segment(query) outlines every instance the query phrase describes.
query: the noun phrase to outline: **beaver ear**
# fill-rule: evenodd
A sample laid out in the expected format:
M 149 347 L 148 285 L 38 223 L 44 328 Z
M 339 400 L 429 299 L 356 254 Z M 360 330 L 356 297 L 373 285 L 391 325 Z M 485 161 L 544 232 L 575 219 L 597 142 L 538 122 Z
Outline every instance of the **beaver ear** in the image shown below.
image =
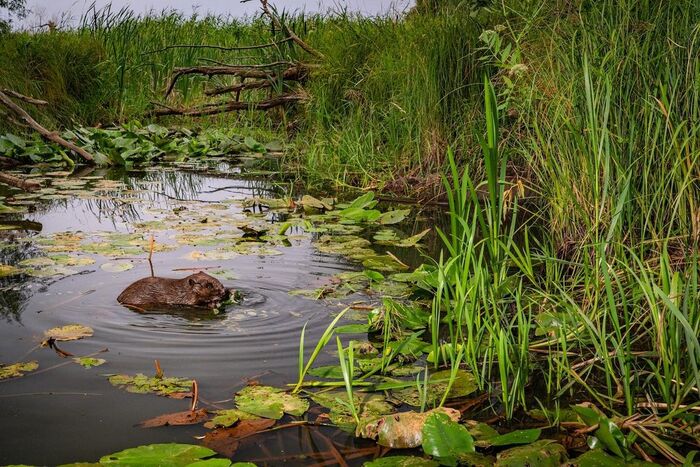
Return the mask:
M 188 283 L 190 286 L 194 286 L 196 282 L 193 278 L 189 277 L 191 278 L 188 278 Z

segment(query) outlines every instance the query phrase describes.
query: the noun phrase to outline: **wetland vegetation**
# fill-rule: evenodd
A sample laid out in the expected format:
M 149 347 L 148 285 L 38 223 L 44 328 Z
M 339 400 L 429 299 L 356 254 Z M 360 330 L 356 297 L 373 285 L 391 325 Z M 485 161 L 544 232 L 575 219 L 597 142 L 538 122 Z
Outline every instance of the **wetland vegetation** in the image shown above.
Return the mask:
M 54 141 L 41 139 L 0 108 L 0 156 L 7 173 L 36 186 L 31 192 L 5 188 L 0 206 L 0 317 L 0 401 L 3 433 L 13 433 L 0 446 L 0 462 L 48 464 L 86 460 L 96 464 L 143 465 L 275 465 L 285 462 L 307 465 L 694 465 L 700 445 L 700 205 L 700 7 L 695 1 L 488 1 L 420 0 L 410 11 L 395 17 L 366 18 L 345 13 L 312 16 L 273 10 L 254 18 L 188 17 L 168 11 L 142 18 L 127 10 L 91 9 L 77 27 L 38 32 L 0 32 L 0 88 L 48 101 L 48 105 L 23 104 L 38 122 L 95 156 L 91 165 Z M 127 284 L 148 274 L 183 277 L 201 269 L 240 293 L 214 310 L 128 310 L 115 301 Z M 202 64 L 267 72 L 248 89 L 242 76 L 210 71 L 172 76 Z M 284 95 L 295 97 L 268 110 L 221 111 L 242 95 L 262 103 Z M 55 440 L 56 432 L 91 445 L 75 447 Z M 166 116 L 191 108 L 212 115 Z

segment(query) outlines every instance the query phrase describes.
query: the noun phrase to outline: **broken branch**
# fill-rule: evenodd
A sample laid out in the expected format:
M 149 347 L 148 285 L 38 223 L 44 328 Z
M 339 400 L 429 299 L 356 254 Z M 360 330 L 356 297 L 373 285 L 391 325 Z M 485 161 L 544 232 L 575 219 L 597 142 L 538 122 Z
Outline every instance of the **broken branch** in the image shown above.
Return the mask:
M 223 103 L 217 106 L 202 107 L 187 109 L 174 109 L 166 108 L 153 110 L 150 115 L 157 116 L 177 115 L 190 116 L 197 116 L 212 115 L 231 111 L 254 110 L 266 110 L 283 105 L 304 100 L 304 97 L 298 94 L 285 94 L 265 100 L 254 102 L 238 102 L 236 101 Z

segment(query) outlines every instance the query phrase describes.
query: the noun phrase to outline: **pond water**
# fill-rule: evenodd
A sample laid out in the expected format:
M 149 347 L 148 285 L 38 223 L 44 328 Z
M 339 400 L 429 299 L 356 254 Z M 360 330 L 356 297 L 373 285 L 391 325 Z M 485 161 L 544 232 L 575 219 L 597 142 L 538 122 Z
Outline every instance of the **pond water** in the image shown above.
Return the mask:
M 314 245 L 320 234 L 293 227 L 286 232 L 287 240 L 233 251 L 222 251 L 222 242 L 241 236 L 240 225 L 260 224 L 271 230 L 284 223 L 284 215 L 248 207 L 242 201 L 255 197 L 274 198 L 290 194 L 268 180 L 241 177 L 236 167 L 221 166 L 219 171 L 160 169 L 130 173 L 53 174 L 51 188 L 36 199 L 27 199 L 28 213 L 8 217 L 40 223 L 40 230 L 1 230 L 2 265 L 36 264 L 38 278 L 22 274 L 0 278 L 0 364 L 37 360 L 39 371 L 0 382 L 0 464 L 23 463 L 41 465 L 96 460 L 104 454 L 139 445 L 160 442 L 198 443 L 194 438 L 208 431 L 199 425 L 147 429 L 135 427 L 136 423 L 162 414 L 186 410 L 190 401 L 127 392 L 111 385 L 105 374 L 154 374 L 154 360 L 158 360 L 166 375 L 192 378 L 198 381 L 201 403 L 231 407 L 225 402 L 250 379 L 281 387 L 296 380 L 299 337 L 305 323 L 307 355 L 344 303 L 378 304 L 379 297 L 356 293 L 342 300 L 313 300 L 288 293 L 293 290 L 322 288 L 334 274 L 363 269 L 342 256 L 320 252 Z M 156 242 L 152 265 L 157 276 L 184 277 L 201 267 L 244 295 L 240 303 L 217 314 L 205 312 L 138 313 L 120 305 L 115 298 L 131 282 L 150 275 L 147 250 L 151 234 Z M 342 449 L 366 448 L 369 458 L 375 443 L 362 441 L 357 447 L 350 436 L 330 427 L 322 434 L 308 429 L 296 428 L 254 437 L 242 445 L 235 459 L 272 463 L 307 464 L 327 460 L 320 456 L 302 459 L 295 454 L 327 451 L 330 438 Z M 76 323 L 95 329 L 92 338 L 59 343 L 60 348 L 77 356 L 95 354 L 108 362 L 88 370 L 40 345 L 46 329 Z M 418 249 L 396 249 L 396 256 L 411 266 L 423 261 Z M 31 261 L 48 255 L 69 256 L 84 259 L 57 265 Z M 422 224 L 415 219 L 399 226 L 408 236 L 421 230 Z M 367 322 L 363 305 L 349 316 L 348 322 Z M 326 351 L 318 364 L 337 364 L 337 358 Z

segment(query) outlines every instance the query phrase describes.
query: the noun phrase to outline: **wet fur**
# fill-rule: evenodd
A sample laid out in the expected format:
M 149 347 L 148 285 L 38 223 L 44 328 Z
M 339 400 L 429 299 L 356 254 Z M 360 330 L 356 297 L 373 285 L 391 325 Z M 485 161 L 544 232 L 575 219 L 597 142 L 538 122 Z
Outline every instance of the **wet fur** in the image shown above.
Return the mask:
M 216 308 L 227 296 L 228 292 L 217 279 L 203 272 L 199 272 L 181 279 L 173 279 L 157 277 L 149 277 L 141 279 L 131 284 L 118 296 L 117 301 L 124 305 L 145 309 L 157 307 L 197 307 Z

